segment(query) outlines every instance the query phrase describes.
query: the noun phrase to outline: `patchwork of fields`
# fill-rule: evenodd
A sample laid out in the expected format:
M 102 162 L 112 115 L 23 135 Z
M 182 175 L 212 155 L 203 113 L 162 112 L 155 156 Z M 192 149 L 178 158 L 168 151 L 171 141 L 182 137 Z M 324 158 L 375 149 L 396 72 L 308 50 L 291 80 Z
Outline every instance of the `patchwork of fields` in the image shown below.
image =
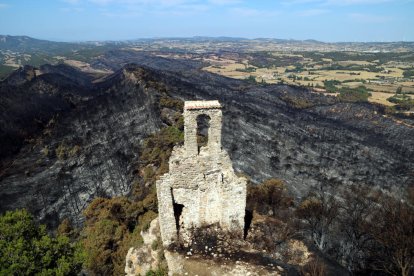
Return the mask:
M 216 56 L 204 59 L 209 65 L 204 70 L 231 78 L 242 79 L 253 79 L 260 83 L 285 83 L 293 85 L 312 87 L 320 93 L 333 92 L 326 89 L 325 85 L 326 81 L 335 81 L 335 87 L 339 89 L 343 87 L 355 88 L 364 85 L 370 92 L 369 101 L 391 106 L 395 104 L 387 100 L 394 95 L 398 89 L 412 98 L 414 93 L 414 77 L 408 77 L 403 72 L 411 72 L 414 67 L 414 60 L 412 55 L 408 54 L 409 59 L 405 59 L 403 54 L 398 55 L 395 59 L 387 61 L 383 53 L 344 53 L 336 54 L 339 58 L 335 59 L 336 53 L 321 53 L 315 59 L 315 53 L 306 52 L 300 53 L 267 53 L 267 56 L 258 58 L 253 53 L 244 57 Z

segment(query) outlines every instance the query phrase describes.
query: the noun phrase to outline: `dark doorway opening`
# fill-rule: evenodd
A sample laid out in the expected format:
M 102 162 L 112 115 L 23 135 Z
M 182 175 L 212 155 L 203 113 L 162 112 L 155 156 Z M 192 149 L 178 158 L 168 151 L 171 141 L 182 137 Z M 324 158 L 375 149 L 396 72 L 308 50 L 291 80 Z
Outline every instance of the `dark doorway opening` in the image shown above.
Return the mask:
M 176 225 L 177 237 L 179 234 L 180 224 L 180 220 L 184 206 L 185 205 L 180 204 L 175 202 L 172 190 L 171 191 L 173 202 L 173 208 L 175 220 Z
M 245 210 L 245 214 L 244 221 L 245 222 L 244 227 L 244 238 L 245 240 L 248 234 L 249 229 L 250 229 L 253 217 L 253 212 L 248 210 Z
M 208 143 L 208 133 L 210 126 L 210 118 L 209 116 L 205 114 L 200 114 L 202 115 L 197 116 L 197 138 L 198 152 L 200 152 L 200 148 L 206 146 Z

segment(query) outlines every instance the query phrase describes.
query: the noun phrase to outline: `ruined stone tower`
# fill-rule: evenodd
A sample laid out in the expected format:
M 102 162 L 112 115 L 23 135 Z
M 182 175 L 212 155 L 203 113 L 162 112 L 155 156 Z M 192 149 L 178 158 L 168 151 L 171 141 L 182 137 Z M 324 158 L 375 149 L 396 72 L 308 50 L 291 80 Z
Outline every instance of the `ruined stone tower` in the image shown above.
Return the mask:
M 237 231 L 243 232 L 246 201 L 246 180 L 235 175 L 231 161 L 226 151 L 222 149 L 221 144 L 222 110 L 219 101 L 186 101 L 184 107 L 184 146 L 175 147 L 169 161 L 169 173 L 164 174 L 156 183 L 158 200 L 159 219 L 161 234 L 164 246 L 168 246 L 180 236 L 184 238 L 190 238 L 188 229 L 218 223 L 224 230 Z M 199 148 L 197 141 L 197 119 L 201 116 L 207 116 L 210 120 L 210 126 L 208 130 L 208 141 L 206 146 Z

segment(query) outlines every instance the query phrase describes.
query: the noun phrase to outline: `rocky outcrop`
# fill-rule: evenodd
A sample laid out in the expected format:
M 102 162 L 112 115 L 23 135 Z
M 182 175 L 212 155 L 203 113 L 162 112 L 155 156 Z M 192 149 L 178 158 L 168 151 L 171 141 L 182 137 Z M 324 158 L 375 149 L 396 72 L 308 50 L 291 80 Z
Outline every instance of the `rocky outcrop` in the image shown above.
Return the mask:
M 171 246 L 164 248 L 161 243 L 161 235 L 158 221 L 158 217 L 151 222 L 149 229 L 145 231 L 141 231 L 141 235 L 143 239 L 143 244 L 137 248 L 130 248 L 126 257 L 126 261 L 125 272 L 127 276 L 131 276 L 146 275 L 150 270 L 155 271 L 168 268 L 168 275 L 203 275 L 208 276 L 217 275 L 232 275 L 236 276 L 249 275 L 298 275 L 297 271 L 297 267 L 306 265 L 310 260 L 309 253 L 306 247 L 300 241 L 291 241 L 287 243 L 287 250 L 296 252 L 289 259 L 289 264 L 284 264 L 279 260 L 272 258 L 269 252 L 252 248 L 253 244 L 233 235 L 229 232 L 223 232 L 218 225 L 213 226 L 196 230 L 197 234 L 193 241 L 184 248 Z
M 162 260 L 163 249 L 161 245 L 161 239 L 158 218 L 155 218 L 150 224 L 149 229 L 140 233 L 143 239 L 143 244 L 138 248 L 130 248 L 128 252 L 126 257 L 126 261 L 125 272 L 127 276 L 146 275 L 149 271 L 158 269 Z

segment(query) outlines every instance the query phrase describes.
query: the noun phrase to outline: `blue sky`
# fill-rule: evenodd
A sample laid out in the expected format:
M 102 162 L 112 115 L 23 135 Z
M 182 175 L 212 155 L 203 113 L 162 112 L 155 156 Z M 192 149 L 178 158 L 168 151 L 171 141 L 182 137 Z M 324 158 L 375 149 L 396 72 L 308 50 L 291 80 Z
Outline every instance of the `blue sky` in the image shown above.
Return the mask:
M 323 41 L 414 41 L 414 0 L 258 0 L 254 1 L 240 0 L 53 0 L 0 0 L 0 34 L 26 35 L 38 38 L 63 41 L 104 40 L 120 40 L 140 38 L 163 37 L 223 36 L 254 38 L 261 37 L 292 39 L 315 39 Z

